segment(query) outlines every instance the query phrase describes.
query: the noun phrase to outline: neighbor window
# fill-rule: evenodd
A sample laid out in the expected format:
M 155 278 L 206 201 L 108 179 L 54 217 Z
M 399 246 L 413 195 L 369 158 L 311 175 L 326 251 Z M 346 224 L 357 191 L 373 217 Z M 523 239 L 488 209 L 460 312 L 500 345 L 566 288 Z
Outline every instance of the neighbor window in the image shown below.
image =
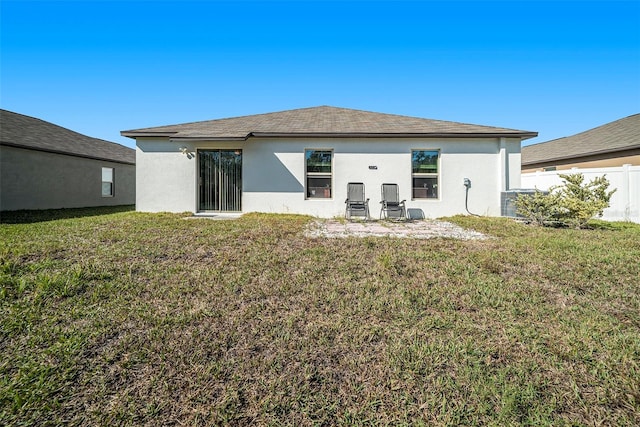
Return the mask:
M 432 151 L 414 150 L 412 153 L 412 195 L 413 199 L 423 199 L 438 198 L 438 169 L 439 151 Z
M 332 182 L 332 151 L 324 150 L 305 150 L 306 172 L 306 190 L 307 198 L 331 198 Z
M 102 167 L 102 197 L 114 197 L 114 168 L 106 168 Z

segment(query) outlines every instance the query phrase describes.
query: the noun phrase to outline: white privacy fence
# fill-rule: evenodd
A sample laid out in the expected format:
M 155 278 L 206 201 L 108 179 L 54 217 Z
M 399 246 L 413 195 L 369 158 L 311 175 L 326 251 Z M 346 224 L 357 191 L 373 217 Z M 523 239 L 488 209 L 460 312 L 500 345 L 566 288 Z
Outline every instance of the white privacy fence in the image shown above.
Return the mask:
M 610 183 L 609 189 L 617 189 L 610 201 L 610 207 L 605 210 L 602 219 L 610 221 L 631 221 L 640 224 L 640 166 L 624 165 L 620 167 L 594 168 L 573 168 L 569 170 L 523 173 L 521 177 L 521 187 L 542 190 L 547 190 L 552 186 L 564 183 L 558 174 L 571 174 L 580 173 L 584 175 L 586 183 L 604 174 Z

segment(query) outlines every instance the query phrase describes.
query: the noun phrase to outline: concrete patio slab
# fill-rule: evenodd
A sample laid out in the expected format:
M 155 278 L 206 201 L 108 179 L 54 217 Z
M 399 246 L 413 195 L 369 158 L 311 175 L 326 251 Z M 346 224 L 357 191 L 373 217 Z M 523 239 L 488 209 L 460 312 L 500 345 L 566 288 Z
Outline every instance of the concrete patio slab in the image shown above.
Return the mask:
M 228 213 L 196 213 L 191 216 L 183 218 L 188 220 L 192 219 L 199 219 L 222 220 L 234 220 L 240 218 L 241 213 Z

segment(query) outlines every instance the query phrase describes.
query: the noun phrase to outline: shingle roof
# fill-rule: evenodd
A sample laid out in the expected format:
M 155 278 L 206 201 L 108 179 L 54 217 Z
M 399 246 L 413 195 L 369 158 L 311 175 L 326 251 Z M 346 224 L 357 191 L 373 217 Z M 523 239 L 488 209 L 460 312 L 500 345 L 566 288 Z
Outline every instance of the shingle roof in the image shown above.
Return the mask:
M 87 136 L 56 125 L 39 119 L 0 109 L 0 144 L 82 157 L 131 164 L 135 164 L 135 150 L 119 144 Z
M 364 136 L 368 137 L 397 136 L 409 137 L 414 136 L 508 136 L 526 138 L 535 137 L 538 133 L 518 130 L 404 116 L 325 106 L 321 106 L 270 113 L 181 124 L 122 131 L 121 135 L 134 138 L 144 136 L 165 136 L 173 139 L 244 140 L 253 136 L 336 136 L 353 137 Z
M 522 148 L 522 165 L 527 165 L 558 160 L 574 158 L 592 155 L 626 150 L 640 147 L 640 114 L 635 114 L 619 120 L 570 136 L 528 146 Z

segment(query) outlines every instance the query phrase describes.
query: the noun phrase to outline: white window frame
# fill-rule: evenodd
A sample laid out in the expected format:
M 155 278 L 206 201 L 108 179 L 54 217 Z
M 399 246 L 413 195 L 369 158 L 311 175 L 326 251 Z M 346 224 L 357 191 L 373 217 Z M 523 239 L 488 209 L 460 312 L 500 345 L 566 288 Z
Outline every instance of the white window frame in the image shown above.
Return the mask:
M 441 197 L 441 186 L 440 184 L 441 180 L 440 176 L 441 170 L 441 150 L 437 149 L 420 148 L 420 149 L 411 149 L 410 159 L 411 165 L 410 164 L 411 176 L 411 194 L 412 200 L 420 200 L 424 201 L 433 200 L 439 200 Z M 420 152 L 418 151 L 429 152 L 433 152 L 437 153 L 437 162 L 436 164 L 437 172 L 433 173 L 414 173 L 413 168 L 413 157 L 414 152 Z M 414 178 L 435 178 L 436 180 L 435 189 L 436 193 L 436 197 L 415 197 Z
M 326 148 L 305 148 L 304 151 L 305 192 L 304 190 L 305 200 L 332 200 L 334 195 L 334 180 L 333 176 L 334 166 L 334 150 Z M 324 172 L 308 172 L 307 167 L 307 153 L 311 151 L 330 152 L 331 156 L 331 172 L 328 173 Z M 311 177 L 320 178 L 330 178 L 329 197 L 309 197 L 309 183 L 308 179 Z
M 114 197 L 115 193 L 115 187 L 114 183 L 115 179 L 115 168 L 102 167 L 102 182 L 101 189 L 102 197 Z M 110 184 L 110 190 L 109 194 L 105 194 L 105 184 Z M 105 172 L 110 171 L 110 178 L 105 179 Z

